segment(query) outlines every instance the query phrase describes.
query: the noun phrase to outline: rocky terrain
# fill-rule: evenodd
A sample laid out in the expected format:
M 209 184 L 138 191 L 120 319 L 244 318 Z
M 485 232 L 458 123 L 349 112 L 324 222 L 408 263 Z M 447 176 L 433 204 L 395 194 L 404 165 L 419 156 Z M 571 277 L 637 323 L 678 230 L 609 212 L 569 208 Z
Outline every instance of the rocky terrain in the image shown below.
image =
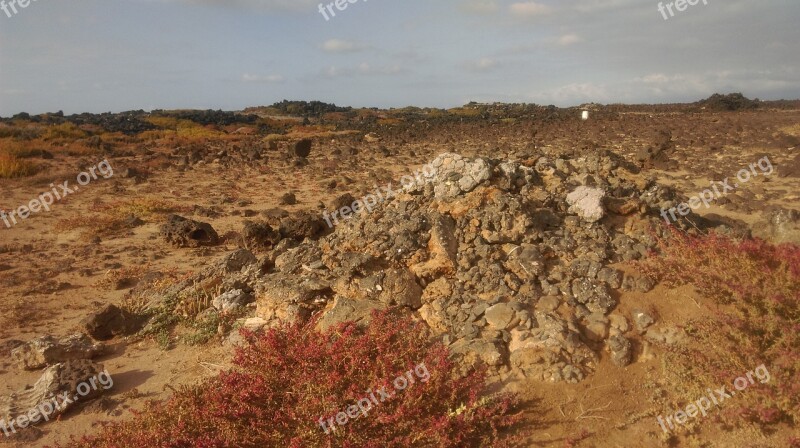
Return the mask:
M 656 250 L 656 240 L 668 232 L 662 213 L 766 157 L 775 171 L 751 168 L 753 179 L 671 225 L 698 235 L 713 230 L 730 236 L 758 236 L 777 243 L 800 243 L 800 110 L 795 103 L 762 104 L 735 97 L 713 97 L 699 104 L 658 106 L 586 106 L 591 119 L 580 121 L 580 109 L 516 105 L 469 105 L 453 110 L 364 110 L 289 103 L 237 113 L 157 111 L 95 116 L 20 116 L 0 122 L 0 136 L 23 145 L 20 158 L 37 166 L 33 176 L 0 180 L 0 209 L 11 210 L 105 158 L 115 168 L 113 177 L 97 180 L 51 208 L 8 229 L 0 223 L 0 284 L 3 288 L 0 343 L 4 398 L 0 397 L 0 417 L 18 415 L 53 393 L 74 392 L 77 383 L 107 368 L 116 381 L 113 389 L 77 400 L 57 421 L 28 428 L 0 442 L 18 446 L 42 446 L 87 433 L 100 422 L 126 419 L 129 408 L 142 409 L 148 399 L 166 397 L 172 388 L 196 382 L 227 367 L 241 327 L 253 330 L 316 317 L 322 330 L 344 321 L 367 322 L 372 310 L 399 306 L 431 328 L 465 369 L 488 364 L 495 388 L 523 393 L 530 427 L 536 427 L 529 446 L 631 446 L 634 439 L 646 446 L 775 446 L 792 427 L 782 427 L 770 437 L 710 423 L 700 431 L 667 440 L 654 422 L 668 402 L 659 391 L 661 354 L 683 344 L 691 344 L 684 327 L 690 318 L 711 313 L 695 289 L 658 284 L 636 264 Z M 350 209 L 334 222 L 325 219 L 343 207 Z M 59 127 L 62 133 L 50 139 L 42 135 Z

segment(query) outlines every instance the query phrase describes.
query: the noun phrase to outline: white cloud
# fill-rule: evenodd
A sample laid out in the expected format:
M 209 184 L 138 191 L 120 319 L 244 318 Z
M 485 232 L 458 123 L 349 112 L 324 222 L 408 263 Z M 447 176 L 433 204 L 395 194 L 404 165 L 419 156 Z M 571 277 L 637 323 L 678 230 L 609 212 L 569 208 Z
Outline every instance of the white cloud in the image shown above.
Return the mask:
M 323 43 L 320 47 L 324 51 L 332 53 L 340 53 L 357 52 L 362 50 L 366 48 L 366 46 L 355 42 L 339 39 L 329 39 Z
M 524 18 L 529 18 L 547 15 L 553 12 L 553 8 L 549 6 L 532 1 L 527 2 L 522 2 L 511 4 L 508 9 L 513 16 Z
M 480 72 L 484 72 L 489 71 L 497 67 L 498 64 L 496 60 L 489 58 L 484 57 L 476 61 L 472 61 L 466 64 L 466 68 L 471 71 Z
M 582 42 L 583 40 L 581 37 L 573 33 L 569 33 L 571 34 L 566 34 L 558 38 L 557 42 L 559 45 L 566 46 Z
M 242 77 L 242 82 L 253 83 L 277 83 L 284 82 L 285 78 L 280 75 L 267 75 L 265 76 L 246 73 Z

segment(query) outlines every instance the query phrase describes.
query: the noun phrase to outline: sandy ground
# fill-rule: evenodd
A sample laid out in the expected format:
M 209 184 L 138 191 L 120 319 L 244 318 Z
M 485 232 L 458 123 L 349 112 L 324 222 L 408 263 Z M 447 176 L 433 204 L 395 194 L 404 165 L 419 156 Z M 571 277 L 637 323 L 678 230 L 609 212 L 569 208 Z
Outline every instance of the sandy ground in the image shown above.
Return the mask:
M 175 269 L 180 273 L 195 272 L 237 247 L 233 241 L 210 249 L 172 249 L 155 237 L 160 223 L 151 221 L 124 234 L 109 236 L 87 235 L 80 229 L 56 231 L 60 221 L 92 213 L 98 204 L 113 204 L 134 198 L 158 198 L 189 209 L 197 205 L 222 211 L 217 219 L 186 215 L 212 224 L 220 235 L 240 231 L 245 216 L 278 207 L 281 194 L 294 190 L 299 204 L 282 207 L 288 210 L 314 209 L 347 191 L 358 197 L 358 193 L 405 174 L 445 151 L 496 157 L 505 150 L 529 147 L 531 142 L 524 131 L 498 141 L 490 134 L 484 141 L 454 132 L 444 141 L 385 142 L 396 155 L 387 156 L 375 150 L 379 144 L 361 144 L 358 155 L 330 155 L 331 149 L 345 146 L 335 140 L 315 147 L 308 167 L 294 168 L 279 156 L 258 167 L 228 167 L 214 163 L 198 165 L 186 172 L 170 165 L 154 170 L 142 184 L 121 176 L 123 169 L 149 163 L 139 154 L 109 157 L 116 176 L 94 181 L 52 207 L 50 212 L 36 214 L 7 230 L 0 221 L 0 351 L 1 394 L 7 394 L 35 381 L 40 372 L 21 372 L 11 364 L 5 343 L 50 334 L 61 336 L 78 331 L 80 319 L 106 303 L 120 303 L 128 289 L 112 290 L 101 281 L 112 269 L 145 267 L 149 271 Z M 621 370 L 604 357 L 595 374 L 580 384 L 546 384 L 515 381 L 504 384 L 507 390 L 520 391 L 527 401 L 528 425 L 536 429 L 530 447 L 569 447 L 585 430 L 588 437 L 573 446 L 600 447 L 665 446 L 652 403 L 662 366 L 653 347 L 639 346 L 639 361 Z M 0 444 L 23 447 L 44 446 L 91 432 L 101 422 L 127 418 L 129 409 L 142 409 L 148 399 L 167 398 L 171 388 L 199 381 L 229 364 L 231 347 L 215 340 L 199 348 L 180 343 L 165 352 L 154 340 L 112 340 L 112 352 L 100 359 L 115 379 L 108 400 L 87 403 L 55 422 L 28 429 L 23 440 L 12 442 L 0 436 Z M 679 171 L 653 171 L 659 182 L 670 184 L 691 197 L 706 188 L 711 180 L 734 176 L 738 170 L 767 153 L 776 167 L 798 152 L 767 142 L 769 134 L 800 123 L 800 112 L 730 114 L 722 117 L 664 116 L 659 122 L 693 145 L 678 144 Z M 671 290 L 661 286 L 646 294 L 632 293 L 620 296 L 620 309 L 625 313 L 635 307 L 655 310 L 662 322 L 676 324 L 709 312 L 713 306 L 688 287 Z M 702 212 L 731 216 L 751 224 L 761 219 L 766 205 L 800 206 L 800 178 L 778 176 L 754 179 L 736 190 L 751 206 L 752 212 L 733 212 L 718 204 Z M 634 130 L 647 128 L 653 121 L 638 118 L 633 123 L 601 123 L 576 133 L 562 132 L 537 143 L 540 148 L 568 151 L 588 138 L 629 157 L 645 139 Z M 27 203 L 54 182 L 73 181 L 81 166 L 98 163 L 103 156 L 76 158 L 57 155 L 46 172 L 29 179 L 0 180 L 0 208 L 9 209 Z M 768 440 L 748 430 L 728 431 L 710 421 L 698 425 L 695 433 L 682 438 L 679 446 L 754 447 L 780 446 L 778 434 Z M 731 142 L 716 152 L 707 147 L 715 138 Z M 325 186 L 334 178 L 340 185 L 334 190 Z M 697 131 L 707 137 L 689 136 Z

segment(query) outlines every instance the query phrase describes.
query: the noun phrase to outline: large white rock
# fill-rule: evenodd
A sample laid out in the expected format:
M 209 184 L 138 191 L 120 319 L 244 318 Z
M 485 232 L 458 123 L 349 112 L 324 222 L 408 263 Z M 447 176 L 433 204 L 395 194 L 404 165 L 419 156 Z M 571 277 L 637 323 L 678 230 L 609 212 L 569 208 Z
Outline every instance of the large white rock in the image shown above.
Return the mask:
M 568 211 L 576 214 L 582 218 L 585 222 L 595 222 L 599 220 L 603 217 L 605 212 L 602 203 L 605 193 L 602 189 L 582 186 L 567 195 L 566 200 L 570 207 Z

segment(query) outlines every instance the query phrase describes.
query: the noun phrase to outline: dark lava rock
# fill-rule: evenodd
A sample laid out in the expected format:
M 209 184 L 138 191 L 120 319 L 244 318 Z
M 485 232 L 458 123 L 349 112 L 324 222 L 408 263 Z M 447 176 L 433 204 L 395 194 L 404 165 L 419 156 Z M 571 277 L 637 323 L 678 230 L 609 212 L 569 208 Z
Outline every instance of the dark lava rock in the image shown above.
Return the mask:
M 308 139 L 304 139 L 299 141 L 294 144 L 294 153 L 297 157 L 305 158 L 309 156 L 312 148 L 312 140 Z
M 94 339 L 103 341 L 111 339 L 117 336 L 124 336 L 132 334 L 138 331 L 143 326 L 145 319 L 141 316 L 135 315 L 112 304 L 108 304 L 99 311 L 85 318 L 81 323 L 85 331 Z
M 343 207 L 352 205 L 355 199 L 351 194 L 347 193 L 341 195 L 334 199 L 331 205 L 332 210 L 337 210 Z
M 293 205 L 297 204 L 297 200 L 295 194 L 291 192 L 286 192 L 288 193 L 283 194 L 280 199 L 280 204 L 283 205 Z
M 160 231 L 160 235 L 164 240 L 173 245 L 179 247 L 189 247 L 212 246 L 219 243 L 219 237 L 217 233 L 210 224 L 205 223 L 192 220 L 174 214 L 169 216 L 168 222 L 161 227 Z
M 246 221 L 242 233 L 242 237 L 248 248 L 271 248 L 278 244 L 281 239 L 281 235 L 279 231 L 275 230 L 266 222 L 256 222 Z
M 283 238 L 289 238 L 301 241 L 307 238 L 315 239 L 320 236 L 327 227 L 323 219 L 320 215 L 314 214 L 307 212 L 302 212 L 295 215 L 282 219 L 280 226 L 280 233 Z

